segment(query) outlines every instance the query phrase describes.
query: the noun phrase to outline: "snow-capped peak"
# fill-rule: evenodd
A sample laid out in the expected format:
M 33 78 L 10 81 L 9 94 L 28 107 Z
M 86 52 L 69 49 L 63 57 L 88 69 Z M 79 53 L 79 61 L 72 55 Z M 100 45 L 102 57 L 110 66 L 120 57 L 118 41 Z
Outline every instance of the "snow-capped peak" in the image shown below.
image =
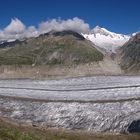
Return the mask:
M 130 38 L 131 37 L 126 35 L 120 34 L 116 34 L 118 33 L 111 32 L 104 28 L 102 28 L 98 26 L 97 26 L 90 32 L 92 33 L 87 34 L 83 34 L 83 36 L 87 39 L 91 41 L 97 46 L 99 46 L 99 47 L 104 49 L 108 52 L 115 53 L 116 49 L 119 47 L 124 45 Z
M 99 27 L 101 26 L 97 26 L 94 28 L 93 29 L 91 32 L 91 33 L 96 34 L 101 33 L 99 34 L 108 35 L 112 32 L 110 32 L 104 28 Z
M 91 32 L 91 33 L 96 35 L 97 34 L 108 36 L 110 36 L 112 38 L 121 38 L 119 39 L 124 38 L 128 38 L 128 36 L 126 35 L 119 34 L 112 32 L 111 32 L 104 28 L 99 27 L 101 26 L 97 26 L 94 28 L 93 29 Z
M 133 32 L 132 37 L 135 36 L 140 33 L 140 31 L 134 33 Z

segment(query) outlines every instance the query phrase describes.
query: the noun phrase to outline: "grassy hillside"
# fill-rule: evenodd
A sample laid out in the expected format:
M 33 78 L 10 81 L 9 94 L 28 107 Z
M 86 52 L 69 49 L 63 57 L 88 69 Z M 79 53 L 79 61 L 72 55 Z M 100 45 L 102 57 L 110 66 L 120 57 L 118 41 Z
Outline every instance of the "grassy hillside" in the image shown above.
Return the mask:
M 75 64 L 86 63 L 103 60 L 103 54 L 100 52 L 95 48 L 86 40 L 81 35 L 77 33 L 72 31 L 68 31 L 58 32 L 52 31 L 52 32 L 42 35 L 36 38 L 27 39 L 27 40 L 21 42 L 17 41 L 14 43 L 8 43 L 8 46 L 6 43 L 1 45 L 0 46 L 0 65 L 11 65 L 15 64 L 22 65 L 53 65 L 57 64 L 68 65 Z

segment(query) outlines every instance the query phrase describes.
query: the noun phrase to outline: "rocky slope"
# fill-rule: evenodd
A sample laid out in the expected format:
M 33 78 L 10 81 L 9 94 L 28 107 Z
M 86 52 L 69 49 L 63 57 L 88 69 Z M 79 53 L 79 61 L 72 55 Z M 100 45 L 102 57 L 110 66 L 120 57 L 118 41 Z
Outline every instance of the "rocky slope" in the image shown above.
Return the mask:
M 0 64 L 3 65 L 10 65 L 14 64 L 23 65 L 52 65 L 57 64 L 68 65 L 84 63 L 94 62 L 103 60 L 103 54 L 100 52 L 84 38 L 84 37 L 77 33 L 72 31 L 66 31 L 58 32 L 52 31 L 52 32 L 45 34 L 38 36 L 40 37 L 27 39 L 24 41 L 22 41 L 8 42 L 0 44 Z
M 130 39 L 123 47 L 121 47 L 120 51 L 120 55 L 121 57 L 120 62 L 121 68 L 127 72 L 132 73 L 140 73 L 140 33 L 138 33 Z

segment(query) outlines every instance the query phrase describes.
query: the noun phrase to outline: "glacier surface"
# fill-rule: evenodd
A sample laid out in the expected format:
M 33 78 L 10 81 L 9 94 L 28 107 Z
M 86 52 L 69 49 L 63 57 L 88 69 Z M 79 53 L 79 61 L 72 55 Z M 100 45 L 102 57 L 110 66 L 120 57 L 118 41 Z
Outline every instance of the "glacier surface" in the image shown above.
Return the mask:
M 60 80 L 8 80 L 0 80 L 0 116 L 9 118 L 20 123 L 25 123 L 30 124 L 37 127 L 44 128 L 52 127 L 59 128 L 64 128 L 72 130 L 82 130 L 96 132 L 126 133 L 136 132 L 140 132 L 140 77 L 132 76 L 131 77 L 125 76 L 99 76 L 95 77 L 91 77 L 75 78 Z

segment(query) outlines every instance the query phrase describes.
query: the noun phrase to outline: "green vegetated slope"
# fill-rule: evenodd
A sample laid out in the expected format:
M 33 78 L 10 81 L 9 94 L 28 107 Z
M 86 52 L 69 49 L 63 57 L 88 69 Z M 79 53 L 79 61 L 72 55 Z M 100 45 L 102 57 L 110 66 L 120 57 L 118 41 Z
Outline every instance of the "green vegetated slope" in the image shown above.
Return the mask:
M 0 119 L 0 140 L 139 140 L 139 134 L 131 135 L 122 135 L 100 134 L 96 134 L 87 132 L 73 131 L 58 130 L 52 129 L 41 130 L 31 127 L 23 127 L 19 125 L 15 125 L 10 123 L 8 123 Z
M 94 46 L 81 35 L 75 32 L 71 31 L 65 31 L 59 32 L 51 31 L 51 32 L 38 36 L 40 37 L 27 39 L 23 41 L 15 41 L 15 43 L 8 43 L 8 46 L 6 43 L 1 45 L 0 46 L 0 64 L 3 65 L 11 65 L 15 64 L 22 65 L 53 65 L 58 64 L 67 65 L 85 63 L 99 61 L 103 60 L 103 54 L 97 50 Z

